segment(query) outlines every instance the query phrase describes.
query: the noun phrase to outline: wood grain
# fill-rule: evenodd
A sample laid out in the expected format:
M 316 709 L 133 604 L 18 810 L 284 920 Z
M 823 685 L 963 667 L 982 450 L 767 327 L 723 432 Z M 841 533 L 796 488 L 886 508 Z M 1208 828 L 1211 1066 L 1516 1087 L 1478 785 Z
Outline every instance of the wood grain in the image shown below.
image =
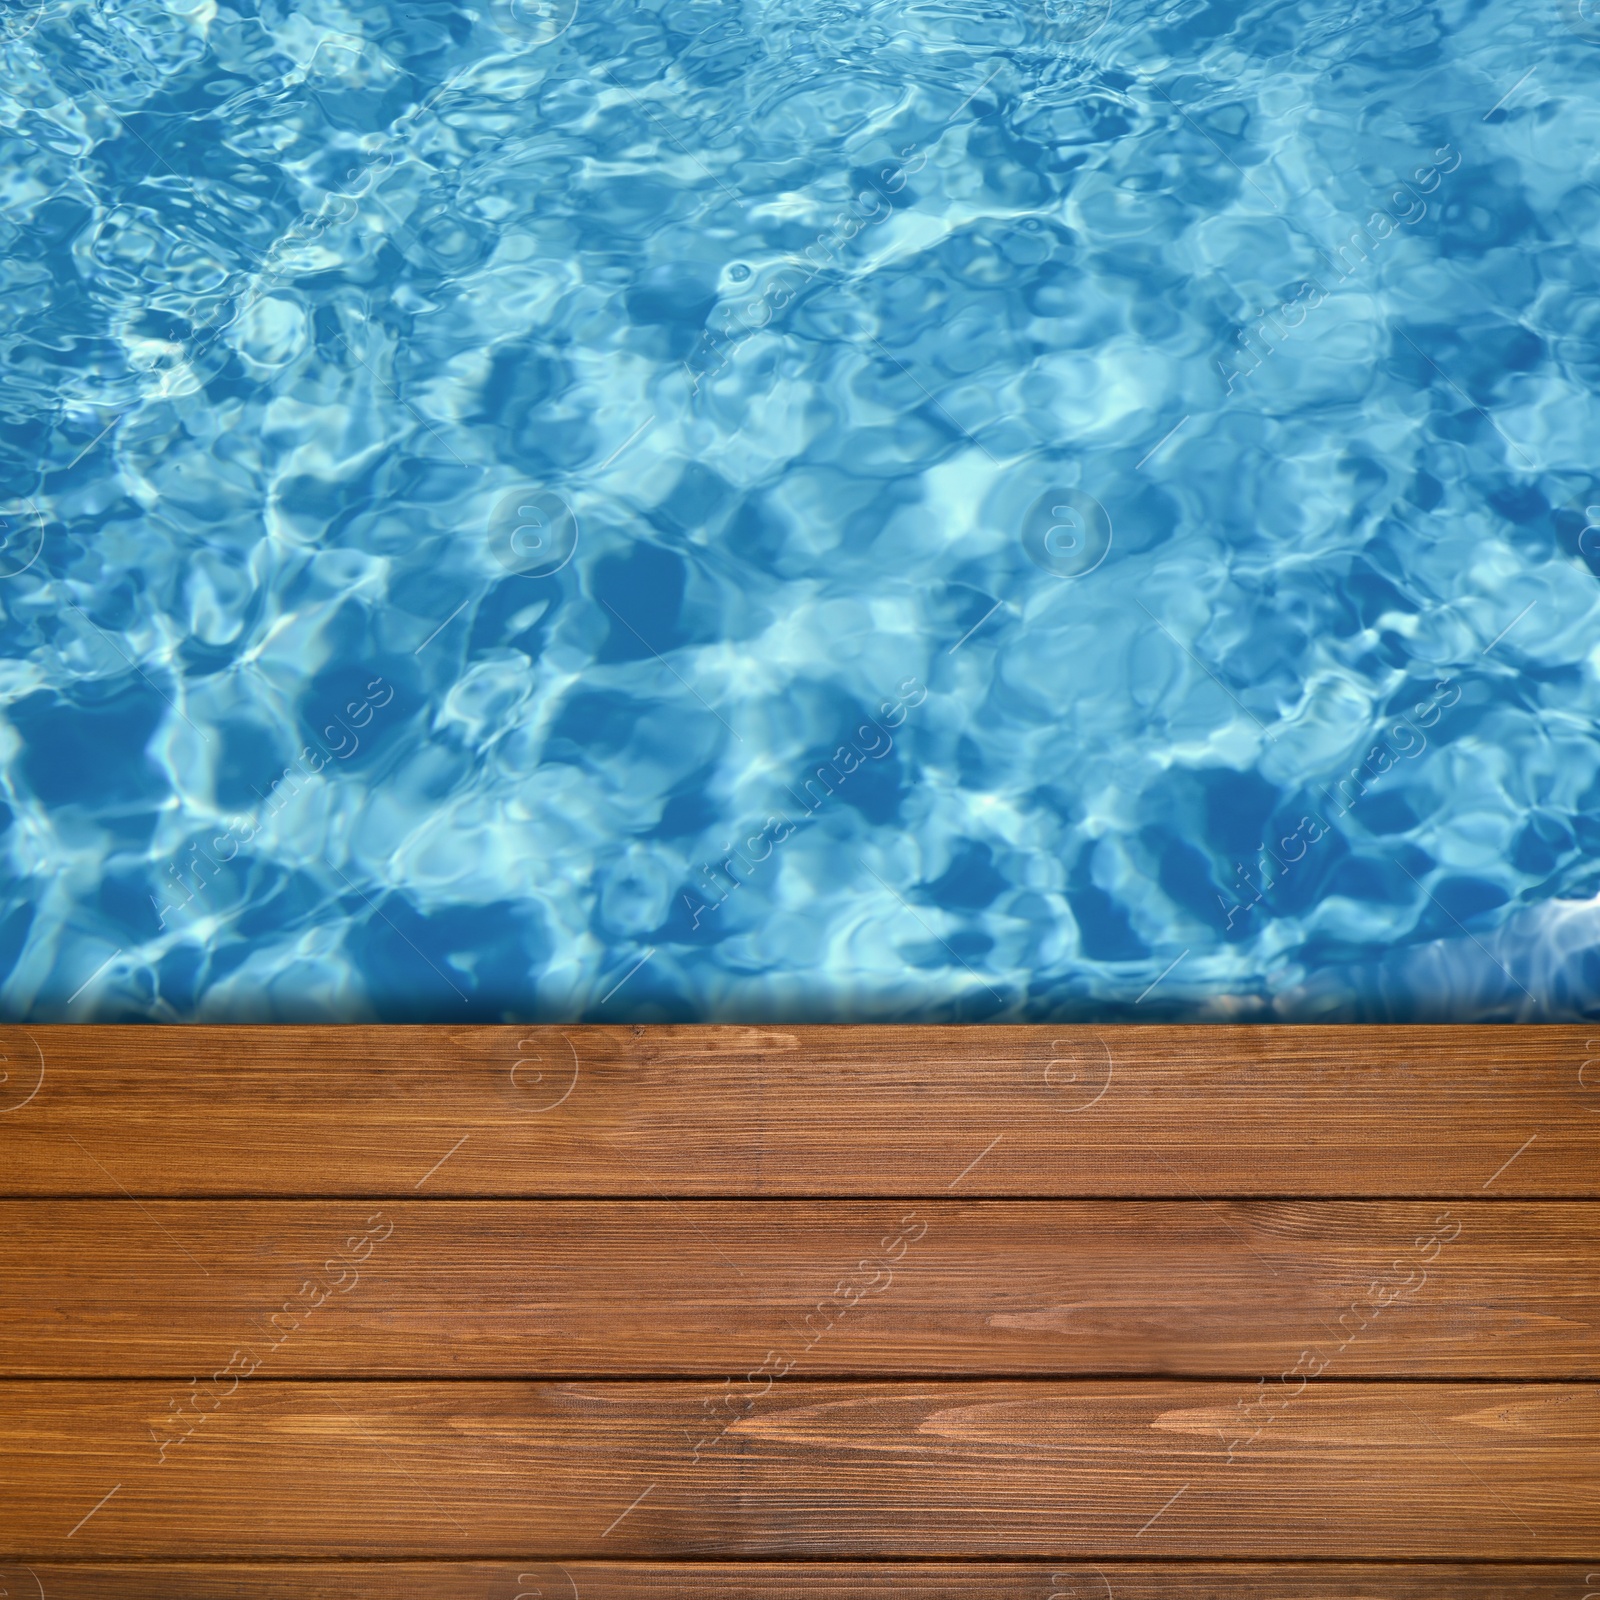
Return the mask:
M 753 1388 L 749 1372 L 903 1375 L 967 1374 L 1269 1376 L 1275 1394 L 1296 1374 L 1557 1379 L 1600 1376 L 1600 1205 L 1556 1202 L 734 1201 L 115 1201 L 0 1201 L 0 1376 L 192 1376 L 258 1362 L 262 1376 L 714 1376 Z
M 389 1556 L 664 1557 L 868 1558 L 1307 1558 L 1323 1556 L 1582 1561 L 1600 1547 L 1600 1391 L 1591 1385 L 1322 1384 L 1283 1405 L 1254 1443 L 1228 1457 L 1254 1386 L 1230 1383 L 1118 1382 L 782 1383 L 723 1427 L 718 1386 L 692 1383 L 246 1383 L 162 1461 L 155 1441 L 172 1431 L 173 1384 L 16 1380 L 0 1385 L 0 1552 L 10 1559 Z
M 0 1550 L 0 1596 L 358 1597 L 905 1596 L 1011 1600 L 1600 1600 L 1600 1044 L 1566 1028 L 680 1028 L 20 1029 L 0 1028 Z
M 680 1195 L 1112 1196 L 1547 1197 L 1600 1197 L 1600 1066 L 1586 1070 L 1585 1030 L 1565 1027 L 1265 1028 L 1205 1027 L 118 1028 L 0 1029 L 4 1194 L 41 1195 L 661 1196 Z
M 732 1600 L 1585 1600 L 1600 1576 L 1583 1565 L 1514 1566 L 1339 1564 L 1000 1564 L 785 1564 L 543 1563 L 523 1562 L 260 1565 L 153 1563 L 0 1568 L 0 1588 L 23 1600 L 238 1600 L 573 1600 L 636 1600 L 641 1597 L 716 1595 Z

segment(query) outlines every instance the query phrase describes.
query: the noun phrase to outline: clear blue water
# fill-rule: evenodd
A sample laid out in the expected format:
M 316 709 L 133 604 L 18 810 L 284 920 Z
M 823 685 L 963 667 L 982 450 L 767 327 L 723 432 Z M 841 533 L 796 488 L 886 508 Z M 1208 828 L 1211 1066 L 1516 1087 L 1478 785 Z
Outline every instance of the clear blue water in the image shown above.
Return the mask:
M 1600 4 L 1573 0 L 592 0 L 226 5 L 214 0 L 9 0 L 0 16 L 1 513 L 2 1013 L 34 1020 L 1558 1019 L 1600 1012 L 1600 400 Z

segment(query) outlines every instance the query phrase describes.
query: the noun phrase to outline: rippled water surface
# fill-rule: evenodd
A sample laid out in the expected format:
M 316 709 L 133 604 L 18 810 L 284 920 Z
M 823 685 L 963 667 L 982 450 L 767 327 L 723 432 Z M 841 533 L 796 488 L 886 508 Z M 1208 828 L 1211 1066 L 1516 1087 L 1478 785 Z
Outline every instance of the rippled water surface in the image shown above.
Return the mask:
M 1600 8 L 1574 0 L 513 0 L 262 4 L 12 1 L 1 10 L 0 762 L 4 764 L 0 1011 L 37 1019 L 1552 1019 L 1600 1012 L 1600 402 Z

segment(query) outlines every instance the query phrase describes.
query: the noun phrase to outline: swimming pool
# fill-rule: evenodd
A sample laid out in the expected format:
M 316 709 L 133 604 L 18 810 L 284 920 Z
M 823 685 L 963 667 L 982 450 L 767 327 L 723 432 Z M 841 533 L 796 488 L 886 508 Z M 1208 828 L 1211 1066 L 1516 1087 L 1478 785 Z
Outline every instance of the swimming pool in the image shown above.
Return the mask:
M 1600 16 L 1587 2 L 1180 0 L 577 0 L 241 6 L 27 0 L 4 11 L 2 575 L 5 849 L 0 1008 L 10 1020 L 1551 1020 L 1597 1014 L 1600 815 L 1600 404 Z

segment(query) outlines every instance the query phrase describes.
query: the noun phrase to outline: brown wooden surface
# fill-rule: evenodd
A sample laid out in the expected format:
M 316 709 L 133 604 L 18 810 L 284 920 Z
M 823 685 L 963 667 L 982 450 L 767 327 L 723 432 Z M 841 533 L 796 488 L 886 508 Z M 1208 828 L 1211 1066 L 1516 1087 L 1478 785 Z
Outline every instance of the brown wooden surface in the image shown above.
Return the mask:
M 1312 1557 L 1360 1547 L 1367 1557 L 1583 1560 L 1600 1546 L 1600 1392 L 1592 1385 L 1339 1384 L 1311 1386 L 1281 1407 L 1254 1444 L 1227 1454 L 1255 1388 L 1238 1383 L 1106 1382 L 779 1383 L 723 1428 L 719 1386 L 693 1383 L 248 1383 L 161 1461 L 155 1441 L 170 1430 L 172 1383 L 13 1381 L 0 1388 L 0 1495 L 5 1556 L 448 1555 L 723 1557 Z
M 0 1029 L 8 1075 L 0 1115 L 0 1190 L 9 1195 L 768 1195 L 847 1195 L 1228 1196 L 1600 1197 L 1600 1068 L 1584 1072 L 1586 1030 L 1566 1027 L 1268 1028 L 1201 1027 L 663 1028 L 11 1028 Z
M 669 1201 L 33 1201 L 0 1202 L 0 1376 L 209 1376 L 242 1347 L 261 1355 L 261 1376 L 744 1375 L 774 1349 L 794 1374 L 1157 1374 L 1278 1378 L 1295 1368 L 1338 1376 L 1545 1378 L 1600 1377 L 1600 1204 L 1547 1202 Z
M 613 1599 L 628 1595 L 995 1597 L 999 1600 L 1600 1600 L 1600 1066 L 1579 1028 L 986 1028 L 0 1029 L 0 1597 Z
M 727 1600 L 1089 1600 L 1586 1600 L 1600 1584 L 1600 1574 L 1582 1565 L 1513 1566 L 1338 1564 L 989 1563 L 974 1565 L 908 1563 L 891 1565 L 742 1563 L 737 1565 L 575 1562 L 562 1565 L 526 1562 L 257 1565 L 152 1563 L 0 1568 L 0 1588 L 20 1600 L 214 1600 L 634 1600 L 639 1597 L 716 1595 Z

